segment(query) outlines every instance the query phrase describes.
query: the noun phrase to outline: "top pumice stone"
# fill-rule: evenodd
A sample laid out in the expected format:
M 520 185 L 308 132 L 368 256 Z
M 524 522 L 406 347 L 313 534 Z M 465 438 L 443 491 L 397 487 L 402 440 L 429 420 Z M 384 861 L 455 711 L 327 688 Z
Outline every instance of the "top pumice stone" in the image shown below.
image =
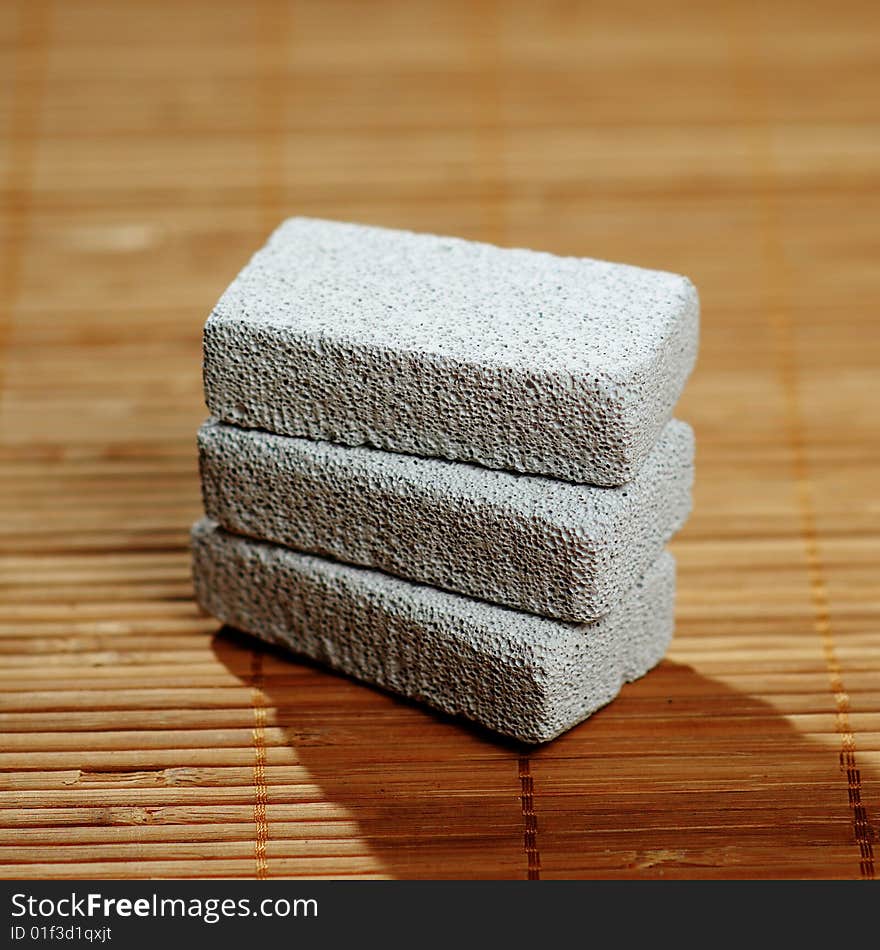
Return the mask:
M 631 266 L 374 227 L 293 217 L 282 224 L 226 290 L 209 318 L 204 330 L 204 377 L 207 406 L 215 416 L 227 422 L 287 435 L 476 463 L 490 467 L 609 486 L 630 481 L 669 419 L 696 359 L 700 302 L 687 277 Z

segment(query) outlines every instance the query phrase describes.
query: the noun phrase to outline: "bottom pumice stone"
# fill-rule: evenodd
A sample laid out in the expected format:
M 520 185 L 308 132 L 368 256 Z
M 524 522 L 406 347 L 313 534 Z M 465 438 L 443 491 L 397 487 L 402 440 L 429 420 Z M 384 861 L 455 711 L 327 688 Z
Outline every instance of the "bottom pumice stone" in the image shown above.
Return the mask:
M 205 518 L 192 531 L 194 582 L 199 604 L 220 621 L 364 681 L 529 744 L 544 742 L 567 730 L 613 699 L 624 683 L 641 677 L 662 659 L 671 640 L 674 624 L 675 563 L 665 551 L 612 611 L 590 625 L 550 619 L 397 578 L 377 571 L 351 566 L 229 533 Z

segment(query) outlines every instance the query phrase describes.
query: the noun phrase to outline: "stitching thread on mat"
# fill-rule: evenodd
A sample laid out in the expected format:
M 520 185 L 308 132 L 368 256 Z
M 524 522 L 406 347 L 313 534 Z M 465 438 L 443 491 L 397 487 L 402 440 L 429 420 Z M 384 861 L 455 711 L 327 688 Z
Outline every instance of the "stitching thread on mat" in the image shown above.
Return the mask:
M 523 837 L 524 849 L 527 860 L 527 879 L 532 880 L 540 880 L 540 856 L 537 835 L 538 830 L 537 817 L 534 807 L 534 782 L 530 769 L 530 761 L 528 756 L 521 756 L 518 761 L 521 808 L 523 819 Z
M 257 70 L 265 73 L 261 89 L 262 106 L 266 114 L 262 176 L 259 201 L 262 215 L 262 226 L 267 233 L 277 226 L 282 196 L 284 142 L 283 137 L 283 80 L 279 82 L 284 57 L 280 53 L 286 46 L 288 22 L 286 6 L 272 3 L 258 20 L 259 33 L 256 46 L 260 59 Z M 255 828 L 254 851 L 256 878 L 263 879 L 269 876 L 267 849 L 269 826 L 267 813 L 268 793 L 266 781 L 266 753 L 265 730 L 267 719 L 267 705 L 264 691 L 264 658 L 259 646 L 251 651 L 251 681 L 252 691 L 254 764 L 253 769 L 254 801 L 253 811 Z M 267 70 L 263 57 L 272 52 L 272 68 Z
M 874 835 L 862 797 L 861 774 L 857 764 L 855 739 L 850 720 L 850 700 L 844 685 L 831 622 L 827 584 L 819 546 L 813 484 L 807 453 L 803 412 L 801 407 L 799 377 L 795 356 L 796 337 L 789 307 L 791 281 L 780 236 L 779 215 L 776 203 L 776 175 L 769 135 L 769 125 L 766 119 L 753 126 L 750 144 L 756 178 L 764 179 L 771 187 L 762 190 L 758 205 L 761 217 L 759 224 L 763 259 L 766 264 L 770 320 L 776 339 L 779 375 L 785 395 L 785 426 L 789 443 L 792 477 L 797 490 L 797 504 L 809 586 L 814 630 L 818 635 L 836 709 L 835 726 L 840 739 L 839 765 L 847 780 L 848 801 L 851 812 L 854 838 L 859 850 L 861 877 L 875 879 L 873 839 Z M 759 102 L 765 97 L 750 69 L 745 65 L 739 71 L 744 94 L 753 102 Z M 747 49 L 735 50 L 734 62 L 750 62 Z M 730 35 L 745 40 L 736 29 Z
M 875 879 L 873 833 L 862 798 L 861 774 L 857 764 L 855 740 L 850 721 L 850 700 L 843 681 L 841 667 L 837 656 L 830 614 L 828 593 L 819 549 L 812 481 L 807 460 L 798 395 L 797 372 L 792 354 L 793 334 L 789 318 L 779 318 L 778 332 L 787 339 L 781 349 L 781 373 L 787 394 L 789 435 L 793 473 L 797 484 L 801 529 L 808 572 L 814 628 L 820 637 L 823 655 L 836 708 L 835 724 L 841 743 L 839 758 L 840 768 L 847 776 L 848 800 L 852 815 L 854 838 L 859 848 L 861 876 L 867 879 Z
M 269 829 L 267 815 L 266 757 L 265 729 L 267 718 L 266 704 L 263 689 L 264 682 L 263 655 L 257 648 L 251 651 L 251 669 L 252 705 L 254 717 L 254 724 L 252 732 L 254 753 L 253 778 L 254 794 L 254 804 L 253 809 L 255 832 L 254 852 L 256 877 L 262 879 L 268 877 L 267 844 L 269 837 Z

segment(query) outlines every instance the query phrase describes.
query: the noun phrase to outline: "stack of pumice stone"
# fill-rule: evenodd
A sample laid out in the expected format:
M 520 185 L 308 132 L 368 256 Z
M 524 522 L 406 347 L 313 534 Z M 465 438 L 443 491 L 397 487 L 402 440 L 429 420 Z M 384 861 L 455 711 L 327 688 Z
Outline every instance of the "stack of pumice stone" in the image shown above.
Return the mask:
M 371 227 L 294 217 L 281 225 L 220 298 L 204 329 L 204 384 L 211 417 L 198 433 L 205 518 L 193 527 L 194 576 L 198 602 L 219 620 L 338 670 L 525 742 L 544 742 L 565 731 L 614 698 L 623 683 L 641 676 L 662 659 L 673 633 L 675 565 L 664 546 L 690 514 L 694 445 L 690 427 L 670 417 L 696 358 L 699 308 L 695 287 L 682 276 L 628 266 Z

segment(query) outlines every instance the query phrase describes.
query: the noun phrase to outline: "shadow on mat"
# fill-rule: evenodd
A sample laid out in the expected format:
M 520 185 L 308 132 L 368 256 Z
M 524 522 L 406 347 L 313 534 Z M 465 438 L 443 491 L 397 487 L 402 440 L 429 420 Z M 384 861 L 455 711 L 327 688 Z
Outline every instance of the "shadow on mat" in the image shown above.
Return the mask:
M 524 878 L 528 867 L 526 844 L 541 877 L 855 877 L 871 875 L 875 831 L 857 800 L 870 776 L 847 774 L 834 728 L 831 695 L 788 696 L 785 708 L 799 714 L 817 737 L 805 736 L 771 705 L 669 660 L 641 680 L 625 687 L 619 698 L 579 726 L 543 747 L 524 747 L 286 654 L 229 628 L 220 629 L 212 642 L 216 656 L 242 683 L 258 684 L 266 701 L 265 726 L 269 874 L 287 873 L 278 861 L 273 872 L 273 841 L 297 835 L 289 823 L 273 840 L 272 822 L 291 821 L 303 808 L 274 790 L 273 763 L 298 762 L 310 774 L 319 801 L 331 803 L 328 814 L 349 816 L 380 873 L 403 878 Z M 523 837 L 530 810 L 537 816 L 537 837 Z

